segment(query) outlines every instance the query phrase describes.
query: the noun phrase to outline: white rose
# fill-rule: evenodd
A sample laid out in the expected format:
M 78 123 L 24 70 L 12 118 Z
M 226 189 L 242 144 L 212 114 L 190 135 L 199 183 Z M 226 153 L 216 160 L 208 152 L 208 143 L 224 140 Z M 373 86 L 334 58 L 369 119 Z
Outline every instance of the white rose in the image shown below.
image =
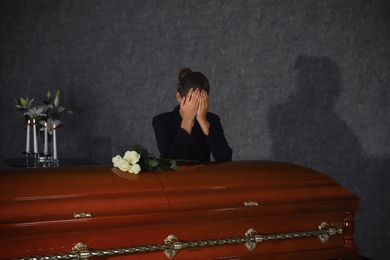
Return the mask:
M 129 170 L 127 170 L 131 173 L 138 174 L 141 170 L 141 168 L 139 164 L 133 164 Z
M 129 163 L 132 165 L 138 162 L 140 158 L 140 156 L 137 152 L 133 151 L 127 151 L 124 156 L 123 158 Z
M 117 155 L 116 156 L 112 158 L 112 162 L 116 168 L 117 166 L 118 168 L 118 164 L 123 158 L 121 156 Z
M 128 171 L 130 168 L 131 167 L 127 161 L 123 159 L 120 159 L 118 163 L 118 166 L 117 166 L 120 170 L 124 171 Z

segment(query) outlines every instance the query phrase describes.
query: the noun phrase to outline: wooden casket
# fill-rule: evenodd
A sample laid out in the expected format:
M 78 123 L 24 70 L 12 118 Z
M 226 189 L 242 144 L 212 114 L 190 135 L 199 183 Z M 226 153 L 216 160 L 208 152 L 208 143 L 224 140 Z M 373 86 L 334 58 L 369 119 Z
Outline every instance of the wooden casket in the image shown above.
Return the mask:
M 236 259 L 329 259 L 358 258 L 358 249 L 354 242 L 354 214 L 359 208 L 359 198 L 322 173 L 295 164 L 265 161 L 241 161 L 224 163 L 194 164 L 179 167 L 178 171 L 170 170 L 162 173 L 144 172 L 137 175 L 123 172 L 110 166 L 67 167 L 51 168 L 8 169 L 0 170 L 0 259 L 16 258 L 73 259 Z

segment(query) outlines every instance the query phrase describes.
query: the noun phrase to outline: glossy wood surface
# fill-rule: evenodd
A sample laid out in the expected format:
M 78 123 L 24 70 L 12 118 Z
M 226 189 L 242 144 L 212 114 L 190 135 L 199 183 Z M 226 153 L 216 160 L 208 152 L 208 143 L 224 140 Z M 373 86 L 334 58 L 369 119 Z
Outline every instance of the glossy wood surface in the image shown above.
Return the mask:
M 242 207 L 244 202 L 257 201 L 260 206 L 317 202 L 321 202 L 325 203 L 330 201 L 347 199 L 348 201 L 356 197 L 329 177 L 319 172 L 293 164 L 268 161 L 249 161 L 243 162 L 216 163 L 211 165 L 196 165 L 188 167 L 183 167 L 177 172 L 169 172 L 159 175 L 167 193 L 171 206 L 173 210 L 188 210 L 198 208 L 221 208 Z M 357 210 L 356 204 L 351 210 Z
M 174 234 L 181 241 L 190 241 L 237 237 L 243 237 L 248 228 L 254 228 L 259 234 L 269 234 L 318 230 L 318 225 L 324 221 L 346 228 L 345 234 L 332 237 L 324 245 L 317 237 L 261 242 L 252 253 L 242 244 L 186 249 L 182 249 L 174 259 L 208 259 L 258 257 L 265 259 L 284 255 L 299 256 L 320 256 L 325 258 L 356 257 L 358 252 L 353 240 L 353 213 L 359 208 L 359 199 L 326 175 L 300 166 L 284 163 L 257 161 L 236 162 L 181 166 L 178 171 L 168 171 L 161 173 L 146 172 L 136 175 L 122 172 L 109 166 L 37 169 L 9 169 L 0 171 L 0 258 L 6 258 L 71 252 L 71 248 L 78 242 L 83 242 L 92 250 L 156 244 L 162 244 L 167 235 Z M 169 259 L 160 251 L 111 257 L 115 259 Z M 73 213 L 90 212 L 93 217 L 75 219 Z M 243 202 L 257 202 L 258 206 L 246 207 Z
M 93 167 L 48 168 L 32 169 L 20 169 L 1 171 L 0 194 L 1 205 L 3 209 L 0 213 L 0 221 L 6 221 L 10 219 L 43 216 L 55 219 L 54 215 L 71 214 L 78 212 L 95 212 L 102 215 L 106 211 L 114 211 L 127 210 L 135 212 L 168 211 L 169 205 L 165 193 L 157 176 L 153 173 L 147 173 L 140 175 L 129 174 L 125 175 L 118 170 L 111 167 Z

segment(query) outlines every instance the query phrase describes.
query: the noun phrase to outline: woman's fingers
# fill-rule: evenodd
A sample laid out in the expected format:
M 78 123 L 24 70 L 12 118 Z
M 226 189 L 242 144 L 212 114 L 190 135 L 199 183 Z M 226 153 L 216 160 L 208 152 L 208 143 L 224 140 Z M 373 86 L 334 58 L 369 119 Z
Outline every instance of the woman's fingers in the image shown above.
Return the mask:
M 198 101 L 198 105 L 199 103 L 198 108 L 198 109 L 202 109 L 204 106 L 204 99 L 202 95 L 200 95 Z
M 187 96 L 189 101 L 191 101 L 193 92 L 193 89 L 191 88 L 188 93 Z
M 208 96 L 206 91 L 204 89 L 201 94 L 200 99 L 202 103 L 202 107 L 207 109 L 208 107 Z
M 194 101 L 197 101 L 199 97 L 200 92 L 199 89 L 194 90 L 191 94 L 191 99 L 194 99 Z
M 193 90 L 192 88 L 187 95 L 187 103 L 193 107 L 197 108 L 197 107 L 199 104 L 200 93 L 199 89 Z
M 206 116 L 208 111 L 208 104 L 207 93 L 204 91 L 202 91 L 199 97 L 199 103 L 197 111 L 197 116 L 196 116 L 198 121 L 202 121 L 206 120 Z
M 203 95 L 205 98 L 205 99 L 207 102 L 208 103 L 209 98 L 208 94 L 204 89 L 203 91 Z

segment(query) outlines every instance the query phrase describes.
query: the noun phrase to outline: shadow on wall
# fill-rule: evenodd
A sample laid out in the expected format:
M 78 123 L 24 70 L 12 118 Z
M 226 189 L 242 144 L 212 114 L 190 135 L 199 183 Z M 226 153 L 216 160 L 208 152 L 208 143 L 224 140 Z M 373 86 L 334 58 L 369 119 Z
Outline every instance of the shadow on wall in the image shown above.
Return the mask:
M 389 216 L 388 193 L 383 181 L 390 178 L 385 173 L 390 165 L 389 160 L 367 158 L 363 156 L 361 146 L 358 139 L 343 120 L 335 111 L 335 106 L 342 89 L 340 70 L 336 63 L 327 57 L 314 57 L 302 55 L 295 60 L 294 68 L 296 75 L 296 90 L 284 103 L 271 107 L 268 120 L 272 139 L 272 159 L 300 164 L 327 174 L 356 195 L 362 198 L 361 208 L 356 219 L 356 234 L 355 239 L 363 255 L 381 257 L 377 254 L 389 253 L 384 241 L 389 238 L 389 232 L 381 233 L 379 226 L 388 227 L 388 223 L 384 223 Z
M 350 165 L 346 162 L 357 162 L 360 157 L 361 148 L 358 139 L 350 130 L 346 124 L 336 113 L 334 109 L 342 88 L 339 68 L 332 60 L 326 57 L 319 57 L 299 56 L 296 60 L 294 66 L 296 74 L 296 90 L 285 103 L 276 106 L 270 109 L 269 119 L 272 141 L 273 159 L 292 162 L 311 167 L 326 173 L 334 173 L 334 178 L 342 184 L 348 184 L 348 175 L 356 174 L 358 169 L 357 165 Z

